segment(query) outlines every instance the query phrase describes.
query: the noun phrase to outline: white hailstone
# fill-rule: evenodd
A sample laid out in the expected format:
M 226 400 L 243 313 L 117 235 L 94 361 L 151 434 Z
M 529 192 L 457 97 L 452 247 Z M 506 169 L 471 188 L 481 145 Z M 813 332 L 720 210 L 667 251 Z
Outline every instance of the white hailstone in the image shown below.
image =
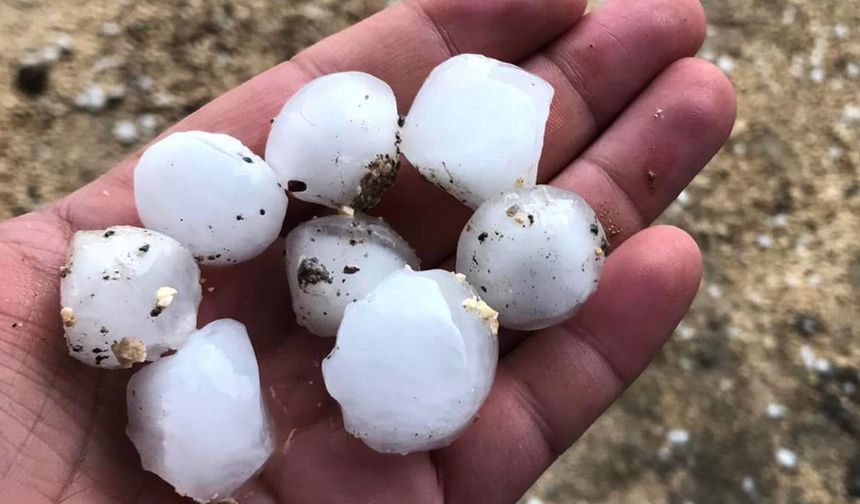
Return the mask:
M 518 187 L 533 186 L 536 182 L 538 164 L 543 146 L 545 128 L 554 91 L 551 85 L 542 79 L 515 66 L 482 56 L 466 54 L 451 58 L 433 71 L 419 92 L 404 124 L 402 150 L 407 159 L 430 181 L 474 209 L 486 199 Z
M 717 65 L 723 72 L 727 74 L 731 74 L 735 68 L 735 62 L 733 58 L 727 55 L 721 55 L 717 60 Z
M 195 332 L 184 347 L 176 353 L 138 371 L 129 381 L 127 392 L 128 425 L 126 431 L 140 454 L 144 469 L 153 472 L 175 487 L 178 493 L 201 502 L 220 502 L 228 500 L 237 489 L 257 473 L 273 452 L 274 438 L 265 406 L 261 398 L 258 365 L 245 326 L 233 320 L 218 320 Z
M 480 290 L 481 295 L 499 314 L 501 326 L 521 330 L 534 330 L 554 325 L 570 317 L 596 290 L 608 247 L 603 228 L 589 205 L 579 195 L 554 187 L 541 185 L 510 192 L 487 201 L 476 211 L 460 236 L 457 252 L 457 271 L 466 275 L 469 282 Z
M 101 110 L 107 105 L 108 97 L 103 88 L 99 85 L 93 84 L 84 89 L 82 92 L 75 97 L 74 102 L 77 107 L 88 110 L 92 112 L 96 112 Z
M 673 445 L 684 445 L 688 443 L 690 438 L 689 431 L 682 429 L 674 429 L 667 432 L 666 438 L 667 442 Z
M 145 226 L 171 236 L 187 247 L 200 263 L 219 265 L 235 264 L 248 260 L 262 253 L 279 235 L 287 207 L 287 199 L 271 168 L 238 140 L 227 135 L 190 131 L 173 134 L 155 143 L 145 151 L 134 172 L 134 188 L 136 205 L 141 220 Z
M 420 266 L 418 258 L 406 242 L 383 220 L 360 215 L 351 216 L 337 215 L 312 220 L 297 227 L 288 235 L 286 245 L 287 272 L 293 307 L 299 324 L 320 336 L 335 336 L 347 305 L 364 297 L 393 271 L 401 269 L 408 265 L 417 270 Z
M 323 363 L 323 374 L 328 393 L 340 403 L 346 430 L 378 452 L 403 454 L 440 448 L 449 444 L 469 425 L 488 394 L 495 374 L 498 352 L 496 312 L 480 300 L 462 276 L 439 270 L 419 272 L 403 269 L 391 274 L 366 297 L 348 306 L 338 333 L 336 347 Z
M 395 96 L 388 84 L 368 74 L 357 72 L 346 72 L 328 75 L 311 81 L 290 98 L 274 120 L 266 148 L 266 160 L 278 174 L 282 184 L 298 199 L 337 208 L 346 205 L 360 210 L 375 206 L 384 192 L 393 183 L 399 164 L 398 114 Z
M 775 453 L 775 457 L 778 464 L 784 468 L 791 469 L 795 467 L 797 463 L 797 457 L 795 453 L 785 448 L 779 447 Z
M 766 409 L 766 413 L 769 418 L 775 419 L 779 419 L 785 417 L 787 413 L 787 408 L 783 405 L 776 403 L 769 403 Z
M 70 355 L 87 364 L 104 368 L 130 367 L 133 363 L 159 359 L 164 352 L 181 347 L 196 327 L 198 306 L 201 300 L 200 273 L 192 255 L 172 238 L 150 230 L 122 226 L 105 230 L 76 232 L 72 240 L 68 263 L 61 270 L 61 314 Z
M 120 142 L 124 144 L 133 144 L 138 138 L 138 129 L 136 124 L 127 120 L 123 120 L 118 122 L 114 125 L 113 132 L 114 137 Z

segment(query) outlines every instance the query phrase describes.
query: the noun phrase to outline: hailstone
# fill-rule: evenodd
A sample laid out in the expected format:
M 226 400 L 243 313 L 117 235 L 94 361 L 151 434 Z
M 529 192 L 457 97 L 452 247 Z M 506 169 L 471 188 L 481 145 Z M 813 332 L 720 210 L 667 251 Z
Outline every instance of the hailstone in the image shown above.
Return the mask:
M 109 369 L 131 367 L 134 363 L 159 359 L 164 352 L 182 347 L 196 326 L 198 306 L 201 300 L 200 273 L 192 255 L 172 238 L 150 230 L 122 226 L 96 231 L 79 231 L 72 239 L 68 262 L 61 270 L 61 315 L 70 355 L 87 364 Z
M 287 207 L 287 200 L 274 172 L 266 163 L 238 140 L 227 135 L 194 131 L 173 134 L 155 143 L 144 152 L 134 172 L 134 190 L 137 209 L 144 226 L 171 236 L 187 247 L 201 264 L 225 265 L 243 262 L 261 254 L 280 234 Z
M 420 263 L 414 252 L 402 238 L 381 219 L 360 215 L 340 215 L 324 217 L 301 224 L 288 235 L 286 245 L 287 259 L 287 273 L 294 311 L 300 324 L 319 336 L 335 336 L 347 305 L 362 298 L 391 273 L 407 265 L 418 270 Z
M 469 282 L 480 290 L 481 296 L 500 313 L 499 319 L 502 326 L 520 330 L 533 330 L 548 327 L 569 318 L 596 290 L 608 247 L 604 231 L 592 208 L 577 194 L 550 186 L 541 185 L 513 191 L 486 201 L 473 215 L 460 236 L 457 252 L 457 271 L 466 275 Z
M 127 391 L 128 424 L 127 432 L 140 454 L 144 469 L 154 472 L 174 487 L 178 493 L 201 502 L 217 502 L 229 499 L 236 490 L 258 472 L 274 450 L 274 437 L 261 395 L 258 366 L 253 349 L 244 325 L 232 320 L 217 320 L 193 334 L 184 348 L 137 372 L 129 381 Z
M 463 276 L 440 270 L 419 272 L 403 269 L 392 273 L 366 297 L 348 306 L 339 330 L 335 348 L 322 364 L 325 384 L 330 395 L 340 403 L 346 430 L 362 440 L 374 450 L 385 453 L 406 453 L 436 449 L 450 444 L 472 421 L 489 392 L 495 375 L 498 353 L 496 312 L 480 300 Z
M 538 165 L 543 145 L 545 128 L 554 91 L 551 85 L 542 79 L 515 66 L 478 55 L 465 54 L 449 59 L 434 70 L 420 90 L 406 119 L 402 132 L 402 152 L 426 179 L 445 190 L 470 207 L 475 208 L 486 199 L 515 188 L 535 185 Z
M 290 98 L 274 120 L 266 148 L 265 158 L 277 172 L 282 184 L 298 199 L 337 208 L 347 206 L 360 210 L 375 206 L 382 195 L 393 182 L 399 165 L 399 117 L 394 93 L 386 83 L 368 74 L 357 72 L 345 72 L 327 75 L 311 81 Z

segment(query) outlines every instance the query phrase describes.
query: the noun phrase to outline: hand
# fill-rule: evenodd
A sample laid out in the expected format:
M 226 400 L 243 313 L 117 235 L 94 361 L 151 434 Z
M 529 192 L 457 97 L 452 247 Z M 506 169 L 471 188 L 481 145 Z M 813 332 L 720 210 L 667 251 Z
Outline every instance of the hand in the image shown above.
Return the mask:
M 711 63 L 691 58 L 704 38 L 705 24 L 699 0 L 613 0 L 583 18 L 585 0 L 407 0 L 325 41 L 224 95 L 174 127 L 231 133 L 260 153 L 270 122 L 286 98 L 314 76 L 345 70 L 365 70 L 392 84 L 404 112 L 431 68 L 457 52 L 477 52 L 519 64 L 547 79 L 556 89 L 539 180 L 579 192 L 593 205 L 613 241 L 599 291 L 571 322 L 529 335 L 503 333 L 501 359 L 495 386 L 478 420 L 448 449 L 402 457 L 376 454 L 343 431 L 337 405 L 325 394 L 319 364 L 334 342 L 311 336 L 296 325 L 289 306 L 280 242 L 256 261 L 227 270 L 206 269 L 201 323 L 228 316 L 248 324 L 260 362 L 264 391 L 279 432 L 279 446 L 262 474 L 245 488 L 239 500 L 243 503 L 407 502 L 411 503 L 514 502 L 560 453 L 567 449 L 643 370 L 686 311 L 698 288 L 702 268 L 696 243 L 681 230 L 670 227 L 647 227 L 725 142 L 735 118 L 734 94 L 728 80 Z M 58 276 L 72 232 L 121 224 L 138 225 L 132 194 L 133 156 L 87 187 L 39 211 L 0 224 L 0 501 L 25 503 L 182 502 L 165 483 L 141 469 L 138 456 L 124 434 L 126 372 L 108 372 L 86 367 L 67 356 L 59 319 Z M 426 267 L 451 267 L 456 240 L 468 213 L 451 198 L 422 181 L 415 171 L 406 167 L 378 210 L 419 252 Z M 307 219 L 314 210 L 292 199 L 289 220 Z

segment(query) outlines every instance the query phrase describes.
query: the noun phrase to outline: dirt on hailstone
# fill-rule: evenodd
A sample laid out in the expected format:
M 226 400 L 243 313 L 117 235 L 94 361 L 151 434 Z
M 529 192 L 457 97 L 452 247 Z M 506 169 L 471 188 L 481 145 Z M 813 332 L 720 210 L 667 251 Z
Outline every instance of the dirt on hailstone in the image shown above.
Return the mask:
M 705 254 L 705 280 L 695 305 L 655 363 L 630 390 L 522 499 L 534 503 L 736 503 L 757 502 L 814 503 L 845 502 L 860 497 L 860 347 L 854 339 L 860 329 L 860 74 L 860 10 L 853 1 L 702 0 L 710 15 L 709 38 L 700 55 L 717 63 L 733 80 L 739 92 L 739 120 L 728 145 L 661 219 L 693 234 Z M 384 0 L 203 1 L 111 2 L 12 0 L 0 3 L 0 132 L 0 218 L 21 214 L 83 185 L 161 130 L 224 91 L 297 52 L 301 48 L 383 7 Z M 20 70 L 20 59 L 31 62 Z

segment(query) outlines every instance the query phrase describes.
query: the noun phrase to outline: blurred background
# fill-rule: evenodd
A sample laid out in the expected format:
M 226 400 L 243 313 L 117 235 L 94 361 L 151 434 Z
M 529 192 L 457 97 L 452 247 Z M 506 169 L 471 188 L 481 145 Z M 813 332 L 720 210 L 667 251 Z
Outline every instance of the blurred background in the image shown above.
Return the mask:
M 703 0 L 709 15 L 709 37 L 700 55 L 718 64 L 733 80 L 739 93 L 739 121 L 726 148 L 666 212 L 661 221 L 683 227 L 696 238 L 705 255 L 705 279 L 695 305 L 657 361 L 608 413 L 523 498 L 523 503 L 834 503 L 860 499 L 860 350 L 853 339 L 860 328 L 860 6 L 856 0 Z M 345 27 L 385 6 L 385 0 L 173 0 L 93 2 L 84 0 L 2 0 L 0 10 L 0 218 L 18 215 L 80 187 L 175 121 L 230 88 L 328 34 Z

